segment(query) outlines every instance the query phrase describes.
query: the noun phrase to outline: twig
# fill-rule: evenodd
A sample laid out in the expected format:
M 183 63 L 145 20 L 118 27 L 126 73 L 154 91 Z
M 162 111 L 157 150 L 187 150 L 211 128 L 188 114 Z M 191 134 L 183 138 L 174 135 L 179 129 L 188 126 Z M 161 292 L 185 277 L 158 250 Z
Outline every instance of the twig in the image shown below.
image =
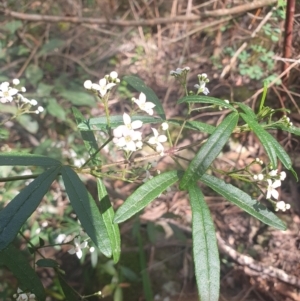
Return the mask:
M 221 237 L 219 233 L 216 233 L 219 249 L 224 253 L 231 257 L 235 261 L 241 265 L 246 266 L 252 270 L 259 272 L 261 274 L 267 275 L 278 279 L 284 282 L 295 286 L 300 288 L 300 279 L 292 275 L 288 275 L 287 273 L 280 269 L 271 266 L 267 266 L 259 262 L 248 256 L 241 254 L 236 251 L 231 247 L 225 243 L 225 241 Z
M 262 7 L 277 3 L 279 1 L 277 0 L 260 0 L 262 1 L 258 1 L 250 2 L 246 4 L 231 8 L 227 9 L 221 9 L 210 11 L 208 11 L 204 12 L 204 15 L 207 16 L 211 16 L 215 17 L 220 16 L 225 16 L 229 15 L 238 14 L 245 13 L 243 12 L 249 11 Z
M 114 20 L 103 18 L 73 17 L 57 16 L 47 15 L 29 14 L 21 13 L 5 9 L 0 10 L 6 15 L 17 19 L 36 22 L 39 21 L 50 22 L 54 23 L 61 22 L 77 23 L 100 24 L 104 25 L 127 26 L 152 26 L 160 24 L 165 24 L 199 21 L 203 17 L 208 17 L 227 16 L 236 14 L 240 14 L 248 11 L 276 3 L 277 3 L 277 0 L 262 0 L 260 1 L 254 1 L 254 2 L 228 9 L 224 9 L 209 11 L 204 12 L 199 15 L 179 16 L 172 18 L 167 17 L 165 18 L 156 18 L 148 20 L 138 20 L 132 21 Z

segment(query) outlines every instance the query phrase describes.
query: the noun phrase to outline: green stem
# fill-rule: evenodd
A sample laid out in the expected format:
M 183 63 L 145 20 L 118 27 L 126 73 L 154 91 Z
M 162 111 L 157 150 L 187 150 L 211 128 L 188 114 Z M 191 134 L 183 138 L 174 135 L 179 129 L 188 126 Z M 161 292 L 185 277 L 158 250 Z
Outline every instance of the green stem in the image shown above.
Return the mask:
M 83 168 L 92 160 L 93 160 L 98 153 L 111 141 L 112 141 L 113 137 L 111 136 L 95 153 L 91 155 L 89 159 L 80 167 Z

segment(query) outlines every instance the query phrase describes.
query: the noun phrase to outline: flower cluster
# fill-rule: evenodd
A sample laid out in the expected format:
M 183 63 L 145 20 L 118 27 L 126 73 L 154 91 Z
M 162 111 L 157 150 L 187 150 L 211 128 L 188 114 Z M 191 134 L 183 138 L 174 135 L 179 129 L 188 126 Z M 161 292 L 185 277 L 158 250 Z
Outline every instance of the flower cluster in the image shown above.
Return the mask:
M 13 297 L 16 298 L 16 301 L 33 301 L 37 300 L 34 298 L 36 298 L 35 294 L 33 294 L 29 292 L 30 293 L 24 293 L 19 287 L 17 290 L 17 294 L 14 294 Z
M 34 99 L 30 100 L 23 96 L 20 92 L 26 92 L 26 88 L 21 86 L 20 90 L 16 88 L 20 83 L 19 79 L 13 79 L 12 82 L 14 86 L 15 87 L 11 87 L 9 82 L 2 82 L 0 85 L 0 102 L 3 103 L 9 103 L 13 101 L 21 105 L 21 109 L 23 109 L 23 107 L 26 107 L 26 113 L 34 113 L 38 114 L 44 111 L 44 109 L 42 106 L 38 106 L 36 110 L 32 111 L 28 111 L 31 106 L 37 106 L 38 102 Z
M 183 76 L 183 75 L 186 76 L 186 74 L 190 71 L 190 67 L 186 67 L 182 68 L 178 68 L 174 71 L 175 70 L 170 71 L 170 75 L 175 77 L 176 78 Z
M 87 90 L 91 90 L 97 92 L 100 97 L 103 98 L 107 93 L 109 91 L 117 84 L 115 83 L 119 83 L 120 81 L 118 77 L 118 73 L 116 71 L 112 71 L 109 75 L 105 75 L 105 77 L 99 80 L 99 83 L 92 83 L 92 81 L 91 80 L 87 80 L 84 82 L 84 86 Z
M 114 129 L 113 134 L 114 135 L 113 142 L 120 148 L 126 151 L 135 151 L 138 149 L 142 148 L 143 143 L 142 142 L 142 133 L 134 130 L 141 128 L 143 123 L 142 121 L 138 120 L 131 122 L 131 120 L 130 116 L 126 113 L 123 114 L 123 119 L 124 125 L 121 125 Z
M 284 212 L 287 210 L 289 210 L 291 208 L 290 204 L 288 204 L 283 201 L 280 201 L 276 203 L 275 211 L 279 211 L 280 210 Z
M 287 126 L 289 127 L 293 126 L 293 124 L 290 120 L 290 118 L 285 115 L 282 117 L 282 119 L 283 123 Z
M 202 93 L 206 95 L 209 93 L 208 87 L 207 89 L 206 85 L 209 81 L 208 77 L 207 79 L 207 74 L 205 73 L 201 73 L 203 74 L 198 74 L 198 76 L 199 84 L 196 84 L 194 87 L 198 89 L 197 91 L 197 95 L 198 94 Z

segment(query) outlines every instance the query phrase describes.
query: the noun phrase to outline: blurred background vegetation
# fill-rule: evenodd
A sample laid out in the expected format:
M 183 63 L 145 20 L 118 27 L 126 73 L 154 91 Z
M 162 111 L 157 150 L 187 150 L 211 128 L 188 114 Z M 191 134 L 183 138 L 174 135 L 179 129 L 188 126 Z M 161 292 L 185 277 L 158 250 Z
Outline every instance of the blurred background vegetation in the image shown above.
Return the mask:
M 263 1 L 255 9 L 246 1 L 213 0 L 209 1 L 193 0 L 91 0 L 13 1 L 2 1 L 0 8 L 0 82 L 19 78 L 22 86 L 26 87 L 25 97 L 35 99 L 46 109 L 40 115 L 23 115 L 6 123 L 0 130 L 0 151 L 21 150 L 53 157 L 73 163 L 86 156 L 71 110 L 72 106 L 77 106 L 86 117 L 103 115 L 103 107 L 93 96 L 84 90 L 83 83 L 87 78 L 95 82 L 114 69 L 122 80 L 122 75 L 137 74 L 159 95 L 169 117 L 181 114 L 179 109 L 173 104 L 182 94 L 181 89 L 169 75 L 170 71 L 183 66 L 191 66 L 190 89 L 196 81 L 197 74 L 205 72 L 211 80 L 208 86 L 212 96 L 239 101 L 256 101 L 251 96 L 262 87 L 262 80 L 277 81 L 272 91 L 277 98 L 283 89 L 280 78 L 285 11 L 284 0 L 275 10 L 278 1 Z M 122 261 L 116 266 L 100 254 L 86 250 L 81 261 L 67 253 L 68 246 L 44 249 L 44 255 L 59 262 L 69 284 L 83 294 L 101 291 L 106 300 L 149 300 L 155 296 L 156 300 L 197 300 L 191 252 L 190 210 L 188 202 L 183 194 L 177 192 L 157 200 L 143 213 L 140 220 L 134 220 L 122 225 Z M 23 228 L 22 233 L 34 246 L 44 241 L 51 244 L 67 241 L 80 231 L 80 227 L 59 184 L 55 182 L 41 205 Z M 222 200 L 214 198 L 208 190 L 206 196 L 216 222 L 216 227 L 230 242 L 237 251 L 250 255 L 258 260 L 266 256 L 264 246 L 274 242 L 270 230 L 266 235 L 264 227 L 239 211 L 235 211 Z M 243 300 L 273 300 L 283 300 L 285 289 L 277 289 L 273 294 L 276 298 L 272 299 L 269 290 L 275 282 L 246 274 L 234 264 L 227 254 L 221 258 L 223 264 L 221 288 L 222 300 L 229 300 L 251 290 Z M 290 108 L 297 122 L 299 113 L 299 69 L 295 68 L 290 71 L 288 98 L 286 107 Z M 63 294 L 51 269 L 38 270 L 48 293 L 48 300 L 63 300 Z M 0 270 L 0 300 L 10 300 L 17 287 L 16 279 L 6 270 Z M 129 99 L 135 94 L 122 81 L 112 99 L 112 113 L 123 113 L 125 104 L 120 100 Z M 116 208 L 130 193 L 130 186 L 116 181 L 107 184 Z M 4 206 L 26 183 L 0 183 L 0 208 Z M 39 172 L 19 167 L 0 167 L 0 177 Z M 13 104 L 0 104 L 0 121 L 14 113 L 16 109 Z M 299 22 L 296 18 L 293 46 L 295 59 L 299 54 Z M 205 113 L 202 118 L 212 125 L 216 123 L 220 114 L 209 115 Z M 92 193 L 96 188 L 93 180 L 86 178 L 86 184 Z M 20 239 L 17 243 L 30 256 L 24 240 Z M 295 216 L 284 216 L 287 222 L 295 221 Z M 275 106 L 281 103 L 270 98 L 269 103 Z M 298 228 L 290 230 L 295 237 Z M 258 30 L 262 20 L 267 21 Z M 91 300 L 101 299 L 95 296 Z

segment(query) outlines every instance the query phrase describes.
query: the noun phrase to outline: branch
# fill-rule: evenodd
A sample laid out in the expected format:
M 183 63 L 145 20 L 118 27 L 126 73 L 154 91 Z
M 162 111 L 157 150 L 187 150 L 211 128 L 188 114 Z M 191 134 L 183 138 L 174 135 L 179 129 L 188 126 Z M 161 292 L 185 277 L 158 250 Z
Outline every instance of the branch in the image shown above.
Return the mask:
M 177 16 L 172 18 L 168 17 L 164 18 L 156 18 L 148 20 L 133 20 L 129 21 L 117 20 L 111 20 L 104 18 L 73 17 L 57 16 L 47 15 L 29 14 L 21 13 L 13 11 L 6 9 L 0 9 L 4 14 L 13 18 L 27 21 L 40 22 L 46 22 L 55 23 L 59 22 L 78 23 L 83 23 L 104 25 L 127 26 L 153 26 L 163 24 L 190 22 L 200 21 L 202 17 L 222 17 L 235 14 L 239 14 L 255 9 L 277 3 L 277 0 L 258 0 L 253 2 L 227 9 L 223 9 L 208 11 L 203 12 L 198 15 L 192 14 L 194 15 Z

